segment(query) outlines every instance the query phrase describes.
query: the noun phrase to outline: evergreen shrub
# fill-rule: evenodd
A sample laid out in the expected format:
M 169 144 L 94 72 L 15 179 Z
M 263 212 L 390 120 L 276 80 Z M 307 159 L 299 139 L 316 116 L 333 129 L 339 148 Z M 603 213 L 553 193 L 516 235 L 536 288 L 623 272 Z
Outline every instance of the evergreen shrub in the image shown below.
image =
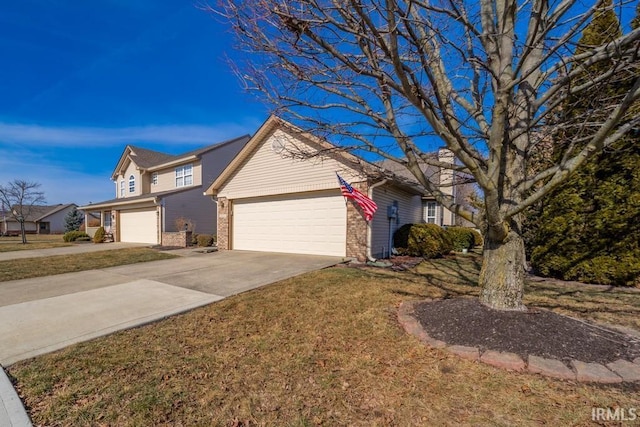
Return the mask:
M 69 231 L 63 235 L 63 241 L 66 242 L 74 242 L 74 241 L 86 238 L 90 239 L 90 237 L 87 233 L 80 231 Z
M 105 238 L 106 234 L 104 227 L 100 226 L 96 231 L 93 238 L 93 242 L 96 243 L 103 243 Z
M 445 231 L 451 242 L 453 246 L 453 250 L 459 252 L 466 248 L 468 250 L 473 248 L 475 240 L 473 229 L 465 227 L 451 226 L 452 227 L 447 227 Z
M 435 224 L 405 224 L 397 230 L 394 236 L 394 246 L 398 249 L 400 253 L 412 256 L 421 256 L 428 259 L 440 257 L 448 253 L 452 250 L 453 246 L 450 239 L 443 228 Z

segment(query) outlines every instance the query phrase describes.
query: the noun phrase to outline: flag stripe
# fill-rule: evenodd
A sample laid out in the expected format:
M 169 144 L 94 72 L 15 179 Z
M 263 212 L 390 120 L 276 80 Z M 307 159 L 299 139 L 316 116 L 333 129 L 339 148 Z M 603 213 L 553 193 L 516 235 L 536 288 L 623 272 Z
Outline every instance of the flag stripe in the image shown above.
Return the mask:
M 356 189 L 346 182 L 343 178 L 336 174 L 338 178 L 340 184 L 341 192 L 344 197 L 349 198 L 353 200 L 360 206 L 364 213 L 366 221 L 370 221 L 377 209 L 377 204 L 371 199 Z

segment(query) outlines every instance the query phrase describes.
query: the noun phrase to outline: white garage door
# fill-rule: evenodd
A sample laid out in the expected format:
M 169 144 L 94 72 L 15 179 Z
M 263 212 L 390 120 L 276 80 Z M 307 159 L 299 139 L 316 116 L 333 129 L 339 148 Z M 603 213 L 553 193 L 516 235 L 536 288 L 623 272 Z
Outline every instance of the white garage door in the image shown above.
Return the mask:
M 239 200 L 235 200 L 233 206 L 233 232 L 232 249 L 307 254 L 346 256 L 346 207 L 343 197 L 333 192 L 319 192 Z
M 120 240 L 123 242 L 130 242 L 156 244 L 158 243 L 157 230 L 157 217 L 156 208 L 150 209 L 140 209 L 128 211 L 121 211 L 120 216 Z

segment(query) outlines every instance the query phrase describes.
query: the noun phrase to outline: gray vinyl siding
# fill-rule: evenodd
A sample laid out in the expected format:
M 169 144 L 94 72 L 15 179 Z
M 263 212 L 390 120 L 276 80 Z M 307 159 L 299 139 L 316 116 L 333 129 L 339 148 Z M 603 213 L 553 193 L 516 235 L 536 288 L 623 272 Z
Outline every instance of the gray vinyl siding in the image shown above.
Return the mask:
M 201 155 L 202 169 L 202 177 L 201 177 L 203 188 L 205 191 L 211 184 L 222 172 L 228 165 L 231 161 L 242 149 L 246 144 L 248 140 L 244 138 L 239 140 L 226 144 L 216 149 L 203 154 Z
M 65 218 L 68 213 L 73 209 L 73 205 L 67 208 L 46 217 L 39 222 L 49 222 L 50 234 L 59 234 L 64 233 L 65 229 Z
M 171 232 L 178 231 L 175 224 L 176 218 L 183 217 L 195 222 L 195 234 L 216 234 L 216 221 L 217 215 L 215 202 L 209 197 L 203 195 L 204 189 L 201 185 L 197 187 L 168 196 L 164 200 L 164 224 L 163 231 Z
M 411 194 L 400 189 L 389 185 L 373 188 L 373 199 L 379 208 L 371 222 L 371 255 L 375 258 L 389 257 L 389 237 L 401 226 L 408 223 L 417 223 L 421 222 L 422 214 L 422 205 L 421 196 Z M 399 214 L 399 221 L 391 221 L 391 228 L 390 222 L 387 216 L 387 207 L 393 204 L 394 200 L 398 202 Z

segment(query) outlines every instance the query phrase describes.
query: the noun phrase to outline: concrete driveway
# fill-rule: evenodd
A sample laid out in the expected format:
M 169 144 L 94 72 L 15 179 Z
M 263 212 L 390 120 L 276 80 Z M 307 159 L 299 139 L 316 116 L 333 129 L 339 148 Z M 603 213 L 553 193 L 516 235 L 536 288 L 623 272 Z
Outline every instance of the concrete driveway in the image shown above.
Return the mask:
M 334 265 L 343 260 L 335 257 L 282 254 L 237 251 L 203 254 L 188 253 L 187 257 L 67 274 L 6 282 L 0 282 L 0 364 L 6 366 L 19 361 L 119 330 L 137 326 L 214 302 L 229 296 L 307 272 Z

